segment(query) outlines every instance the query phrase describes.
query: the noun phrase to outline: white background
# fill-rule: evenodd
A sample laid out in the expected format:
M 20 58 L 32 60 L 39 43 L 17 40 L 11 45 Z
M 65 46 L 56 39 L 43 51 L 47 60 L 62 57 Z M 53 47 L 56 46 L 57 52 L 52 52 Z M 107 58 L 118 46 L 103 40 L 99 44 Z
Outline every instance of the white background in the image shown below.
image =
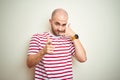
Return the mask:
M 69 14 L 69 22 L 71 23 L 71 27 L 78 35 L 79 33 L 80 39 L 81 41 L 86 50 L 88 59 L 86 63 L 80 63 L 73 59 L 73 68 L 74 80 L 120 80 L 120 64 L 119 60 L 120 54 L 120 0 L 0 0 L 0 80 L 33 80 L 33 69 L 31 69 L 27 68 L 26 63 L 27 52 L 29 44 L 29 41 L 32 35 L 36 33 L 41 33 L 49 30 L 49 21 L 48 21 L 51 15 L 51 12 L 56 8 L 63 8 L 67 10 Z

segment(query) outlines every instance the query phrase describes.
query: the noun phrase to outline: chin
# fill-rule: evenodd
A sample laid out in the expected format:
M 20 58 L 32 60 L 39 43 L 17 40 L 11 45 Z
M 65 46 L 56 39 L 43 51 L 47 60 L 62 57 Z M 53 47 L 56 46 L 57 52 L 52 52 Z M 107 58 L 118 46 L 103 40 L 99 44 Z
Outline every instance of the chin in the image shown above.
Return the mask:
M 57 36 L 61 36 L 62 35 L 58 33 L 54 34 Z
M 59 33 L 54 33 L 55 36 L 62 36 L 64 34 L 62 33 L 57 32 Z
M 60 34 L 53 34 L 56 36 L 60 36 Z
M 64 34 L 60 33 L 56 35 L 61 36 Z
M 62 36 L 59 34 L 55 35 L 58 36 Z

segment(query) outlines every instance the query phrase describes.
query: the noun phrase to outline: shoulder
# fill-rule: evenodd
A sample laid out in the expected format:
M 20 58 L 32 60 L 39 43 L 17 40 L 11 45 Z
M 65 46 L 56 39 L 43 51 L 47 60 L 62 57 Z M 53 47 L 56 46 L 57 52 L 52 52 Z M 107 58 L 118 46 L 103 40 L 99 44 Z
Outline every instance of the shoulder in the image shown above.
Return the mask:
M 40 38 L 48 36 L 50 34 L 48 32 L 44 32 L 42 33 L 36 33 L 32 35 L 32 37 L 36 37 Z
M 66 41 L 73 43 L 72 42 L 72 41 L 70 37 L 65 37 Z
M 30 41 L 37 42 L 43 41 L 47 39 L 46 38 L 49 33 L 48 32 L 45 32 L 41 33 L 37 33 L 33 34 Z

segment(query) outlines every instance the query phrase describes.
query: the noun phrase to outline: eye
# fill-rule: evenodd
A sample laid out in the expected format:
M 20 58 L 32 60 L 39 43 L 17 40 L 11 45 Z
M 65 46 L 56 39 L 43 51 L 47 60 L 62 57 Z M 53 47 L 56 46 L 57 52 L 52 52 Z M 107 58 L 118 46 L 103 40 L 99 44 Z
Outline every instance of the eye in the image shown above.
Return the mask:
M 55 22 L 56 27 L 57 26 L 60 26 L 60 23 L 59 22 Z
M 61 25 L 64 26 L 66 26 L 66 24 Z

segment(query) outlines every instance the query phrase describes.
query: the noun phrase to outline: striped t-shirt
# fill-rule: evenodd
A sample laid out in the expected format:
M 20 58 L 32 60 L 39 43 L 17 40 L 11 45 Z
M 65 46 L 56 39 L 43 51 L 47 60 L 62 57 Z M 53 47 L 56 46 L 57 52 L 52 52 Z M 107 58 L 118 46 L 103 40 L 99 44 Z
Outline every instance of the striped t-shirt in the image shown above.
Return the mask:
M 45 32 L 41 34 L 35 34 L 33 35 L 31 41 L 30 39 L 30 44 L 28 52 L 28 54 L 36 54 L 42 49 L 43 49 L 46 44 L 47 40 L 47 36 L 48 37 L 51 39 L 52 43 L 52 44 L 54 47 L 53 53 L 49 54 L 45 54 L 41 61 L 35 66 L 35 80 L 72 80 L 73 76 L 72 78 L 72 55 L 74 54 L 75 50 L 73 43 L 69 38 L 61 36 L 55 36 L 53 35 L 49 32 Z

